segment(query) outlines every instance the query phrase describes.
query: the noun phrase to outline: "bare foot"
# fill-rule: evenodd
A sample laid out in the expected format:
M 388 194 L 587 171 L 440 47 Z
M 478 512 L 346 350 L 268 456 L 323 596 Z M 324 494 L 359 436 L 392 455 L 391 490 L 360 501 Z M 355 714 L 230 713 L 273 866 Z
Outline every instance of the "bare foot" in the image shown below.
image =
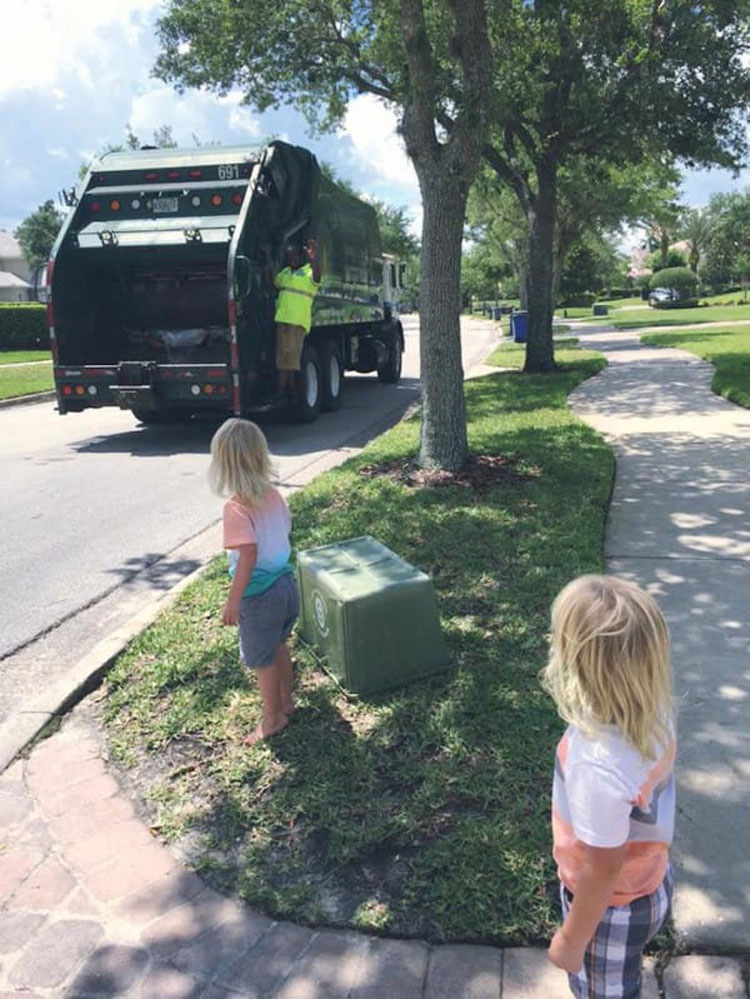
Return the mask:
M 265 739 L 269 738 L 283 730 L 288 724 L 288 720 L 285 714 L 282 714 L 275 719 L 263 719 L 259 725 L 248 735 L 244 741 L 244 745 L 250 747 Z
M 284 714 L 288 717 L 292 715 L 295 711 L 296 707 L 293 701 L 290 700 L 282 705 L 282 710 Z

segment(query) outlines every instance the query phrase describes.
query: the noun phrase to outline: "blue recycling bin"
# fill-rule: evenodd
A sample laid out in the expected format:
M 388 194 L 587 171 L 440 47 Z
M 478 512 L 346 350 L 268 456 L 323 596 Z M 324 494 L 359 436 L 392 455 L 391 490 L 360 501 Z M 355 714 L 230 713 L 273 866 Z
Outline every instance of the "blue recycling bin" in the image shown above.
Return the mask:
M 512 338 L 516 342 L 524 343 L 527 342 L 528 324 L 528 313 L 524 310 L 519 310 L 513 312 L 510 318 L 510 326 Z

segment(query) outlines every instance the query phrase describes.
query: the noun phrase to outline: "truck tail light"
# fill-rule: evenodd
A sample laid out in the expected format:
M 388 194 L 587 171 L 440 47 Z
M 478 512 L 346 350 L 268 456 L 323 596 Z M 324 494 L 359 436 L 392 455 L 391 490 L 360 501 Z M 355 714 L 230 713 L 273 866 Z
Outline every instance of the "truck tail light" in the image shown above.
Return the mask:
M 210 200 L 211 204 L 215 207 L 221 206 L 223 202 L 222 196 L 218 194 L 212 194 Z

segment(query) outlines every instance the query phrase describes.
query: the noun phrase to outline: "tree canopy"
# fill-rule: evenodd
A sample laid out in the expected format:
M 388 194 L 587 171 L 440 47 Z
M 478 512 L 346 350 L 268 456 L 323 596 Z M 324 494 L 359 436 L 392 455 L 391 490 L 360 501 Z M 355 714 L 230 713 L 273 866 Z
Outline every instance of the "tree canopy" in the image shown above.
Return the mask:
M 20 223 L 14 234 L 20 245 L 25 258 L 30 268 L 35 269 L 45 263 L 49 258 L 52 247 L 65 217 L 56 207 L 51 199 L 46 201 Z

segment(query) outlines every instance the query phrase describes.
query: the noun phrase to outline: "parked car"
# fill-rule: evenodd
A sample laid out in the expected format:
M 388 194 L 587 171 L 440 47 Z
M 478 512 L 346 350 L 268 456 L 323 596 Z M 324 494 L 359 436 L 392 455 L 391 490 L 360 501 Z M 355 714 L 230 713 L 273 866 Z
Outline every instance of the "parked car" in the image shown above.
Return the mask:
M 660 303 L 677 301 L 679 297 L 678 293 L 673 289 L 667 288 L 655 288 L 650 292 L 648 300 L 650 306 Z

